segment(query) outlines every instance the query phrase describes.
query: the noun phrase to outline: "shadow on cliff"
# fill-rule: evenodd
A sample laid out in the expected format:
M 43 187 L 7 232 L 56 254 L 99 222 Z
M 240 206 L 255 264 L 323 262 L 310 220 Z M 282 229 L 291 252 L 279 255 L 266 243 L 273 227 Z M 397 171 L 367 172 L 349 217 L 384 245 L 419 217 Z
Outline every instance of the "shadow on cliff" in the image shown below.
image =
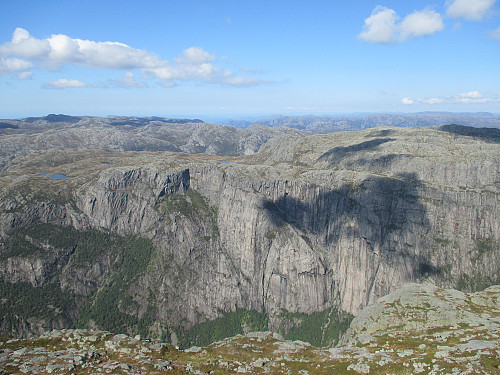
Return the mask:
M 357 170 L 361 169 L 376 172 L 384 170 L 388 168 L 395 162 L 411 158 L 411 154 L 404 154 L 400 153 L 396 154 L 379 153 L 375 158 L 371 153 L 369 158 L 358 157 L 366 152 L 379 151 L 381 145 L 394 141 L 395 138 L 385 138 L 378 138 L 345 147 L 341 146 L 333 148 L 321 155 L 318 159 L 319 162 L 326 162 L 330 167 L 334 168 L 340 166 L 350 169 Z M 395 131 L 392 130 L 381 130 L 368 136 L 372 137 L 374 136 L 378 137 L 390 135 Z
M 379 146 L 385 143 L 395 140 L 391 138 L 377 138 L 372 140 L 367 141 L 357 144 L 344 147 L 344 146 L 335 147 L 321 155 L 318 159 L 318 161 L 327 161 L 334 164 L 347 157 L 359 152 L 373 151 L 378 149 Z
M 467 126 L 459 125 L 453 125 L 444 125 L 437 128 L 438 130 L 458 135 L 471 137 L 485 141 L 491 143 L 500 143 L 500 129 L 492 128 L 476 128 Z
M 320 192 L 312 198 L 305 191 L 309 187 L 304 187 L 300 197 L 293 197 L 286 193 L 275 201 L 264 200 L 263 205 L 274 224 L 278 227 L 286 223 L 303 232 L 305 237 L 310 233 L 321 238 L 329 246 L 334 246 L 346 238 L 359 239 L 366 242 L 369 248 L 385 252 L 399 252 L 402 256 L 411 257 L 415 277 L 441 273 L 439 269 L 422 256 L 413 251 L 414 232 L 424 236 L 430 225 L 425 207 L 419 200 L 419 190 L 422 186 L 415 173 L 402 173 L 393 177 L 371 176 L 358 185 L 345 185 L 333 190 Z M 402 244 L 407 238 L 410 243 Z

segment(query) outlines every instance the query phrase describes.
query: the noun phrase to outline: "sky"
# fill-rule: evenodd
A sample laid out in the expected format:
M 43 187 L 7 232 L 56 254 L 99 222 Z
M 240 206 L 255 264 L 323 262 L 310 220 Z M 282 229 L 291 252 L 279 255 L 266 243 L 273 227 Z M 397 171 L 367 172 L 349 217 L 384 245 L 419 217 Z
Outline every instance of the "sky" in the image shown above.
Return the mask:
M 435 111 L 500 113 L 500 3 L 495 0 L 354 0 L 344 1 L 218 0 L 150 1 L 114 0 L 0 0 L 0 118 L 17 118 L 58 113 L 95 116 L 124 115 L 202 118 L 245 118 L 269 115 L 338 114 L 369 112 L 385 113 Z

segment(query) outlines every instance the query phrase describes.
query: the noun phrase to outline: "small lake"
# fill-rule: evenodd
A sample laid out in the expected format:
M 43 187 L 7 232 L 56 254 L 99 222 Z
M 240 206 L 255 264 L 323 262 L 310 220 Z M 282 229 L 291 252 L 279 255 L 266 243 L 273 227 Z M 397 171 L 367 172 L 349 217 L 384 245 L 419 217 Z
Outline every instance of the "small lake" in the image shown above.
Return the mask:
M 51 177 L 49 178 L 53 179 L 62 180 L 69 179 L 72 177 L 69 177 L 63 174 L 54 174 L 49 176 Z
M 115 164 L 116 163 L 110 162 L 102 162 L 101 164 L 104 166 L 111 166 Z

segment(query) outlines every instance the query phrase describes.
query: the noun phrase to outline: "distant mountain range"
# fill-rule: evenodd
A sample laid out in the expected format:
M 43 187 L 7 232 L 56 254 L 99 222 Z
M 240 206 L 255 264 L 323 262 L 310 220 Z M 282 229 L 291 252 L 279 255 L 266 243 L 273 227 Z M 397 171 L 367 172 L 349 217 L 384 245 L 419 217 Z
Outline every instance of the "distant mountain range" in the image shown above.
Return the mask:
M 257 124 L 271 127 L 280 126 L 284 126 L 307 131 L 314 133 L 328 133 L 342 131 L 361 130 L 381 126 L 413 127 L 430 126 L 437 126 L 449 124 L 455 124 L 476 127 L 491 127 L 500 128 L 500 114 L 494 114 L 485 112 L 471 113 L 429 112 L 422 112 L 420 113 L 402 114 L 398 113 L 390 114 L 364 114 L 340 116 L 316 116 L 312 115 L 302 116 L 274 116 L 254 121 L 236 120 L 229 120 L 222 122 L 222 124 L 241 128 L 245 128 L 253 124 Z
M 355 131 L 382 126 L 405 127 L 435 127 L 453 125 L 468 126 L 467 131 L 477 133 L 474 128 L 483 128 L 480 135 L 497 138 L 497 133 L 490 132 L 500 130 L 500 114 L 480 113 L 423 112 L 412 114 L 362 114 L 340 117 L 316 116 L 276 116 L 254 122 L 244 121 L 227 121 L 225 125 L 211 123 L 198 119 L 185 119 L 158 117 L 114 116 L 104 117 L 82 116 L 73 116 L 62 114 L 52 114 L 42 117 L 30 117 L 22 119 L 0 119 L 0 170 L 12 158 L 38 151 L 75 148 L 91 148 L 109 151 L 165 151 L 226 156 L 250 155 L 258 152 L 261 146 L 273 138 L 288 135 L 303 137 L 310 135 L 346 131 Z M 465 131 L 462 127 L 454 131 Z
M 252 126 L 246 129 L 241 129 L 204 122 L 198 119 L 177 119 L 154 117 L 104 117 L 74 116 L 50 114 L 44 117 L 32 117 L 19 120 L 0 120 L 0 170 L 7 160 L 34 152 L 55 149 L 59 150 L 85 147 L 110 151 L 160 151 L 183 152 L 190 154 L 224 155 L 228 156 L 249 155 L 258 151 L 261 145 L 274 137 L 285 135 L 305 136 L 310 133 L 286 127 L 276 127 Z

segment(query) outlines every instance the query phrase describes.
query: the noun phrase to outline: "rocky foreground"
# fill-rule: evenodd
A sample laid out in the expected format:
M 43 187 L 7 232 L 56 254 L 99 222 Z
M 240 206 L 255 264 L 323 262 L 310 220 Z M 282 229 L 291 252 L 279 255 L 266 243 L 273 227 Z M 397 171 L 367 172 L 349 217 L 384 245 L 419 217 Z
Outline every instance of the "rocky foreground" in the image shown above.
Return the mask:
M 157 373 L 230 374 L 241 373 L 264 374 L 357 374 L 500 374 L 500 285 L 493 286 L 481 292 L 465 294 L 451 289 L 441 289 L 429 283 L 423 284 L 408 284 L 365 308 L 353 321 L 340 346 L 333 348 L 316 348 L 305 342 L 284 340 L 279 334 L 268 332 L 254 332 L 226 339 L 201 348 L 196 346 L 182 351 L 166 343 L 102 331 L 82 330 L 59 330 L 48 332 L 36 338 L 26 340 L 2 338 L 0 344 L 0 373 L 52 374 L 152 374 Z

